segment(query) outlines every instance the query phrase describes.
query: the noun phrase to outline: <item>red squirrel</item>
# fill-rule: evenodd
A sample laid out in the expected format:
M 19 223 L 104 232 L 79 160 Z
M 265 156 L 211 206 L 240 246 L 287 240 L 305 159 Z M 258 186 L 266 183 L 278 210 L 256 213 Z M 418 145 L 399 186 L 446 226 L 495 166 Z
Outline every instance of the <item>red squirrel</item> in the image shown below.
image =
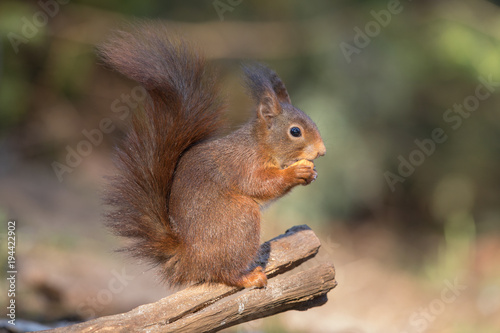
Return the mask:
M 105 202 L 115 208 L 107 216 L 107 224 L 115 234 L 132 239 L 131 245 L 126 249 L 133 255 L 160 267 L 162 278 L 171 286 L 199 283 L 220 283 L 237 287 L 265 287 L 267 279 L 262 267 L 255 264 L 260 244 L 260 210 L 263 206 L 284 195 L 297 185 L 307 185 L 316 179 L 317 174 L 312 161 L 325 154 L 326 149 L 316 125 L 305 113 L 292 105 L 284 84 L 274 71 L 261 64 L 245 68 L 246 86 L 256 105 L 254 116 L 242 127 L 226 136 L 220 136 L 224 107 L 213 72 L 201 55 L 184 40 L 169 33 L 166 28 L 150 23 L 141 23 L 128 32 L 118 32 L 98 49 L 105 64 L 145 87 L 149 96 L 139 112 L 134 113 L 130 130 L 117 152 L 116 163 L 119 173 L 113 177 Z

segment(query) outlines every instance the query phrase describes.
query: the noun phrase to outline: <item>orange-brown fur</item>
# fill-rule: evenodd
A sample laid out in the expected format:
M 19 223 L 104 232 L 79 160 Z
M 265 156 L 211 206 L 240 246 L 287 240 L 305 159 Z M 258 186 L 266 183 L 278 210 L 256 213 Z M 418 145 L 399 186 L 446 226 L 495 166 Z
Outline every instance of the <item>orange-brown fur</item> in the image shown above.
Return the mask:
M 264 286 L 268 280 L 261 267 L 254 264 L 260 244 L 260 207 L 284 195 L 297 185 L 307 185 L 317 177 L 312 160 L 326 152 L 315 123 L 301 111 L 292 106 L 285 86 L 274 72 L 261 65 L 245 68 L 248 90 L 257 104 L 255 116 L 240 129 L 224 137 L 218 137 L 223 109 L 213 77 L 202 57 L 182 40 L 174 40 L 165 29 L 148 22 L 135 27 L 133 32 L 120 32 L 100 48 L 102 57 L 107 64 L 143 85 L 148 91 L 150 96 L 141 113 L 134 115 L 133 124 L 117 155 L 117 163 L 120 173 L 114 180 L 107 202 L 116 208 L 109 214 L 108 224 L 116 234 L 134 239 L 128 250 L 134 255 L 148 260 L 162 268 L 162 277 L 171 285 L 194 283 L 223 283 L 239 287 Z M 290 126 L 301 128 L 302 136 L 296 139 L 290 133 Z

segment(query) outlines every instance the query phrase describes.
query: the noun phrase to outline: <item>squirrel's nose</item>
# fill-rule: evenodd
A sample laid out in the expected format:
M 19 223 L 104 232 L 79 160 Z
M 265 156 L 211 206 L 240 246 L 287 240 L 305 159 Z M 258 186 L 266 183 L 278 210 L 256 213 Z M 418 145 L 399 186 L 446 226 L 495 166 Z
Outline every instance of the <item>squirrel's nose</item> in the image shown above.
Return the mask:
M 323 156 L 326 154 L 326 148 L 323 142 L 320 142 L 317 147 L 318 157 Z

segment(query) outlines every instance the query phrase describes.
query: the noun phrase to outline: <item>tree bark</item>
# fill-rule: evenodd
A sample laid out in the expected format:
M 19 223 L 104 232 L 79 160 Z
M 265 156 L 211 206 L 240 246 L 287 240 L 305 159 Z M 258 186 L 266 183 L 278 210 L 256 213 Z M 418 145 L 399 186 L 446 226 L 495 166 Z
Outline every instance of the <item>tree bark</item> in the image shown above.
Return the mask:
M 156 302 L 140 306 L 126 313 L 103 317 L 67 327 L 50 330 L 50 332 L 95 332 L 99 331 L 126 332 L 136 331 L 161 332 L 214 332 L 244 322 L 272 315 L 289 310 L 304 310 L 324 304 L 327 300 L 326 294 L 336 286 L 334 266 L 327 263 L 292 274 L 275 277 L 294 268 L 317 254 L 320 246 L 319 240 L 310 228 L 304 225 L 293 227 L 282 235 L 262 244 L 258 263 L 264 267 L 269 279 L 267 287 L 260 289 L 243 289 L 221 285 L 202 285 L 192 286 Z M 227 297 L 239 293 L 233 297 Z

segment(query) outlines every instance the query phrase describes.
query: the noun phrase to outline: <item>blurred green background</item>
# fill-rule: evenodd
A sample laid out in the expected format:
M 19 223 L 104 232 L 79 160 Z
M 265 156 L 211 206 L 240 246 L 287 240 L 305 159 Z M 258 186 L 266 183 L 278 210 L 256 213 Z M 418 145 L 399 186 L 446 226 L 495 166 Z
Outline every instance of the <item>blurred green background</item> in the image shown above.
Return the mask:
M 195 42 L 220 69 L 220 81 L 230 105 L 227 117 L 234 129 L 248 118 L 253 108 L 241 85 L 241 63 L 258 59 L 276 70 L 287 86 L 293 103 L 315 119 L 327 146 L 327 155 L 317 160 L 318 181 L 283 198 L 264 213 L 263 239 L 270 239 L 296 224 L 309 224 L 324 241 L 319 260 L 335 263 L 340 285 L 330 293 L 328 305 L 303 313 L 293 312 L 241 326 L 232 331 L 363 332 L 497 332 L 500 328 L 500 235 L 500 8 L 496 1 L 301 1 L 297 0 L 133 1 L 14 1 L 0 1 L 1 58 L 0 83 L 0 219 L 17 219 L 19 282 L 19 318 L 48 322 L 75 320 L 119 312 L 156 299 L 171 292 L 157 284 L 154 272 L 111 252 L 121 243 L 102 227 L 100 194 L 105 186 L 104 175 L 113 174 L 112 147 L 122 135 L 127 121 L 115 109 L 126 105 L 123 95 L 130 95 L 135 84 L 101 66 L 94 48 L 114 29 L 135 18 L 156 18 Z M 54 162 L 66 164 L 67 153 L 87 139 L 83 133 L 97 128 L 106 117 L 117 127 L 59 179 L 54 170 Z M 460 280 L 467 288 L 441 311 L 431 308 L 448 281 Z M 113 274 L 126 268 L 135 278 L 107 302 L 102 295 Z M 431 316 L 419 316 L 420 309 L 430 309 Z M 6 227 L 1 227 L 2 245 L 6 237 Z M 6 259 L 5 248 L 0 257 Z

